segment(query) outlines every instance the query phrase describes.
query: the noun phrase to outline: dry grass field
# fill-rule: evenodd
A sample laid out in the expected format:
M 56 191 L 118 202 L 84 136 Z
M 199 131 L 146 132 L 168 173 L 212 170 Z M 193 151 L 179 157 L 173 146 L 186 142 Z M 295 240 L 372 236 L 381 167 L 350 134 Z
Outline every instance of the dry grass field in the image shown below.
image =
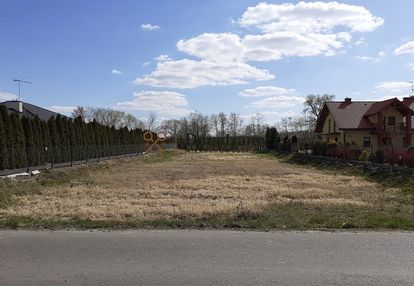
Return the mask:
M 138 158 L 105 162 L 98 165 L 48 171 L 35 181 L 25 182 L 3 181 L 1 185 L 3 201 L 0 210 L 0 219 L 2 227 L 146 227 L 150 226 L 159 227 L 238 227 L 268 229 L 286 228 L 291 229 L 355 227 L 360 228 L 414 228 L 414 205 L 411 195 L 404 194 L 399 188 L 387 188 L 377 183 L 368 181 L 360 176 L 354 176 L 302 167 L 282 162 L 270 156 L 251 154 L 219 153 L 178 153 L 163 159 L 152 159 Z

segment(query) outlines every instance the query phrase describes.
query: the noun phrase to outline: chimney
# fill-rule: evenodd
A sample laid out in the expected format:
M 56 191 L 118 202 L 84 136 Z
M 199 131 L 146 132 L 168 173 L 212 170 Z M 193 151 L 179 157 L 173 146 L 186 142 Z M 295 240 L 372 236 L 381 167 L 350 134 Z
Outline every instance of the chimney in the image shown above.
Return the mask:
M 410 96 L 408 97 L 404 97 L 402 102 L 407 106 L 410 106 L 413 102 L 414 104 L 414 96 Z
M 345 103 L 352 103 L 352 98 L 346 97 L 344 100 Z
M 23 113 L 23 102 L 21 101 L 10 101 L 10 107 L 19 112 L 19 113 Z

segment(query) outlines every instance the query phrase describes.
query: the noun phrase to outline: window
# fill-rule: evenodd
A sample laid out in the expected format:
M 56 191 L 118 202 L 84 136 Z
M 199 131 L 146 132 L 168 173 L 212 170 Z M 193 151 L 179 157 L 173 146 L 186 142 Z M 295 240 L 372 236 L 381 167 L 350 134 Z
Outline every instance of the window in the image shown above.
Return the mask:
M 331 133 L 331 119 L 329 119 L 328 122 L 328 133 Z
M 393 126 L 395 125 L 395 117 L 391 116 L 393 117 L 388 117 L 388 125 Z
M 369 148 L 371 146 L 371 142 L 370 137 L 364 137 L 363 140 L 363 147 L 365 148 Z

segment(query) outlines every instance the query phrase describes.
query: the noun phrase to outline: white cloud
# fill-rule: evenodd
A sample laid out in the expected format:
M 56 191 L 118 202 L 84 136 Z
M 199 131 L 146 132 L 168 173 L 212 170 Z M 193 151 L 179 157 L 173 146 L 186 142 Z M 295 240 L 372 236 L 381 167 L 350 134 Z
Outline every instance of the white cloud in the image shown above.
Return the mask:
M 268 61 L 282 59 L 280 58 L 291 56 L 298 56 L 302 57 L 307 56 L 314 56 L 323 54 L 329 56 L 335 54 L 335 49 L 340 49 L 343 45 L 342 41 L 346 38 L 345 34 L 323 34 L 311 33 L 304 35 L 286 31 L 279 31 L 260 35 L 248 35 L 243 39 L 244 51 L 244 56 L 247 60 L 258 61 Z
M 379 57 L 364 56 L 360 56 L 359 55 L 355 56 L 356 59 L 366 62 L 378 62 L 382 59 Z
M 161 55 L 155 58 L 156 61 L 159 62 L 170 61 L 172 60 L 168 55 L 164 54 L 162 55 Z
M 370 56 L 360 56 L 358 55 L 354 57 L 357 59 L 363 61 L 375 61 L 378 59 Z
M 188 40 L 180 40 L 177 44 L 178 50 L 197 57 L 213 61 L 265 61 L 278 60 L 284 57 L 293 56 L 313 56 L 323 54 L 328 56 L 335 54 L 335 50 L 342 47 L 344 41 L 348 42 L 351 36 L 347 33 L 329 34 L 323 34 L 311 33 L 304 35 L 296 33 L 283 31 L 259 35 L 247 35 L 242 38 L 235 34 L 228 33 L 222 34 L 215 34 L 207 33 Z
M 118 75 L 122 74 L 122 71 L 116 69 L 112 69 L 111 73 L 114 74 Z
M 414 41 L 409 41 L 411 42 L 408 42 L 395 49 L 394 52 L 395 55 L 410 54 L 414 54 Z
M 381 51 L 375 56 L 362 56 L 358 55 L 354 57 L 357 59 L 366 62 L 377 62 L 381 61 L 386 54 L 386 52 L 385 51 Z
M 298 104 L 302 104 L 306 100 L 305 99 L 301 97 L 293 96 L 279 95 L 281 96 L 277 96 L 267 97 L 258 101 L 253 102 L 247 107 L 252 108 L 259 108 L 263 109 L 268 108 L 266 109 L 273 108 L 284 108 L 297 106 Z
M 142 66 L 147 66 L 151 64 L 151 62 L 144 62 L 143 61 Z
M 6 101 L 15 100 L 19 97 L 16 95 L 11 93 L 3 92 L 0 91 L 0 101 Z
M 142 30 L 146 30 L 150 31 L 160 29 L 161 27 L 157 25 L 153 25 L 149 23 L 145 24 L 141 24 L 141 28 Z
M 203 34 L 188 40 L 182 40 L 178 41 L 177 45 L 177 49 L 190 55 L 196 56 L 200 58 L 205 59 L 216 61 L 240 61 L 243 56 L 243 46 L 239 36 L 235 34 L 229 33 L 216 34 L 210 33 L 205 33 Z
M 409 92 L 411 87 L 411 83 L 402 81 L 385 81 L 378 83 L 375 87 L 375 89 L 379 90 L 379 91 L 395 93 L 407 92 L 408 93 Z
M 137 78 L 135 83 L 158 87 L 183 88 L 193 88 L 209 85 L 215 86 L 240 84 L 255 80 L 265 80 L 275 78 L 266 70 L 259 69 L 247 63 L 253 61 L 269 61 L 296 56 L 300 57 L 321 55 L 332 56 L 342 49 L 345 43 L 350 43 L 353 32 L 370 32 L 383 24 L 383 19 L 374 16 L 364 7 L 331 2 L 327 3 L 317 2 L 310 3 L 300 2 L 296 4 L 276 4 L 260 3 L 256 6 L 248 8 L 237 22 L 239 27 L 248 28 L 239 35 L 232 33 L 205 33 L 192 38 L 179 40 L 176 45 L 177 50 L 198 58 L 198 60 L 184 59 L 180 60 L 160 59 L 155 70 L 151 73 Z M 258 29 L 260 33 L 250 33 L 250 28 Z
M 360 37 L 355 43 L 356 46 L 367 46 L 367 45 L 366 41 L 364 37 Z
M 290 93 L 294 91 L 293 89 L 287 89 L 275 86 L 260 86 L 262 87 L 257 87 L 253 89 L 246 89 L 238 93 L 240 94 L 237 95 L 244 97 L 266 97 L 280 95 L 285 95 Z
M 77 108 L 74 106 L 50 106 L 46 108 L 48 109 L 58 113 L 70 116 L 73 110 Z
M 397 55 L 401 55 L 405 54 L 414 55 L 414 41 L 410 41 L 402 45 L 394 50 L 394 54 Z M 413 70 L 414 70 L 414 62 L 409 62 L 411 63 L 407 63 L 406 66 Z
M 351 41 L 353 32 L 366 32 L 371 31 L 384 23 L 382 19 L 372 16 L 370 12 L 363 7 L 336 3 L 337 2 L 325 3 L 318 2 L 310 3 L 301 2 L 296 5 L 292 4 L 276 4 L 260 3 L 254 7 L 249 7 L 238 23 L 243 27 L 258 27 L 262 34 L 247 35 L 243 37 L 230 33 L 206 33 L 187 40 L 180 40 L 177 44 L 177 49 L 190 55 L 213 61 L 269 61 L 291 56 L 311 56 L 322 55 L 331 56 L 346 43 Z M 356 43 L 360 44 L 364 41 L 363 37 Z
M 275 78 L 266 70 L 262 70 L 245 63 L 235 62 L 213 62 L 205 60 L 197 61 L 186 59 L 163 62 L 158 62 L 156 70 L 151 73 L 138 78 L 135 81 L 136 84 L 146 85 L 156 87 L 165 87 L 172 88 L 187 89 L 205 86 L 223 86 L 241 84 L 245 84 L 249 80 L 267 80 Z
M 345 27 L 354 32 L 368 32 L 372 31 L 383 24 L 384 20 L 381 18 L 373 16 L 368 10 L 361 6 L 349 5 L 336 2 L 300 2 L 296 4 L 287 3 L 283 4 L 270 4 L 263 2 L 256 6 L 248 8 L 239 20 L 240 25 L 247 27 L 255 27 L 266 33 L 278 31 L 292 31 L 300 33 L 316 32 L 319 33 L 331 32 L 336 28 L 341 28 Z
M 188 104 L 186 97 L 180 93 L 168 91 L 142 91 L 134 93 L 134 97 L 132 101 L 119 102 L 114 107 L 121 110 L 132 111 L 153 111 L 165 116 L 182 116 L 187 114 L 192 111 L 185 108 Z

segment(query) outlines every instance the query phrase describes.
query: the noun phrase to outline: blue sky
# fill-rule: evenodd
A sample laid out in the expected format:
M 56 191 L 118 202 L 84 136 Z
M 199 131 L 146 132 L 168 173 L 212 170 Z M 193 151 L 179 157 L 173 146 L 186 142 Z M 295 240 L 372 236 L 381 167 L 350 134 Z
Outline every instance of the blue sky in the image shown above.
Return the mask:
M 414 80 L 414 32 L 410 23 L 414 9 L 414 1 L 364 1 L 322 2 L 270 1 L 266 2 L 233 0 L 186 1 L 46 1 L 0 0 L 0 100 L 12 99 L 17 93 L 17 85 L 13 81 L 14 77 L 32 81 L 31 85 L 22 86 L 22 100 L 65 113 L 77 105 L 115 108 L 143 117 L 154 110 L 163 118 L 179 117 L 196 110 L 204 113 L 235 112 L 247 117 L 257 112 L 263 113 L 270 124 L 283 116 L 299 114 L 303 108 L 303 98 L 310 93 L 334 93 L 337 99 L 351 97 L 355 100 L 365 100 L 404 96 L 410 92 L 410 86 L 406 81 Z

